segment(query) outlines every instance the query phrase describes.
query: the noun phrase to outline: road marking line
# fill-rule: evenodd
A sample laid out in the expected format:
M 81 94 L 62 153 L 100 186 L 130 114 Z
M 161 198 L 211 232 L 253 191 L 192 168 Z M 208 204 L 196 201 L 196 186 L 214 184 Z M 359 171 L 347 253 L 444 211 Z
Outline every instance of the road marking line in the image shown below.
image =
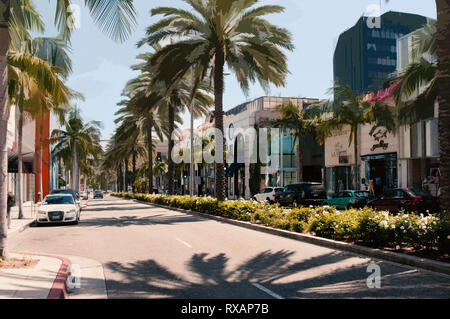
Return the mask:
M 278 299 L 282 300 L 286 298 L 284 298 L 268 289 L 261 285 L 257 283 L 252 283 L 253 286 L 259 289 L 273 297 L 277 299 Z
M 194 248 L 192 246 L 182 240 L 178 238 L 175 239 L 184 245 L 190 248 Z

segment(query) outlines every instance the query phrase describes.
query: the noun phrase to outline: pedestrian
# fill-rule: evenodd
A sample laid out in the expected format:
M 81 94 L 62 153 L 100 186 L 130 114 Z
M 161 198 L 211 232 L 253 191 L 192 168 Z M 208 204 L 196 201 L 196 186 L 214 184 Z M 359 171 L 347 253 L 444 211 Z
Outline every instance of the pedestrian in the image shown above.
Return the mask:
M 7 225 L 9 230 L 10 228 L 11 220 L 11 216 L 10 211 L 11 213 L 11 206 L 12 208 L 15 204 L 14 198 L 10 191 L 9 193 L 8 191 L 7 200 Z

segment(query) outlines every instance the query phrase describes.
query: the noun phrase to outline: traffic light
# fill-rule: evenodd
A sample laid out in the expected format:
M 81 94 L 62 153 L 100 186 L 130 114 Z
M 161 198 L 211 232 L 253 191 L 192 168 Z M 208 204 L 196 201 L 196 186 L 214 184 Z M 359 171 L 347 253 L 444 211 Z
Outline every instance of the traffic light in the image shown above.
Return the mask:
M 162 156 L 161 152 L 158 152 L 157 155 L 156 160 L 157 162 L 161 162 L 162 160 Z
M 186 179 L 188 178 L 188 171 L 184 170 L 183 173 L 183 178 Z

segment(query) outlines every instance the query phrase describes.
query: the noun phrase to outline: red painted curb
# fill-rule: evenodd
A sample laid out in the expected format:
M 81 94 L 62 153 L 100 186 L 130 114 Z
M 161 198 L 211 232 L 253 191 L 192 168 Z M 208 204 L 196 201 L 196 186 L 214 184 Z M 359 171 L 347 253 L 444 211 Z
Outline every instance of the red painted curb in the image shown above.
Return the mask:
M 42 254 L 26 253 L 29 255 L 46 257 L 51 258 L 59 259 L 62 263 L 47 297 L 47 299 L 67 299 L 67 286 L 66 286 L 68 275 L 68 269 L 71 264 L 70 260 L 62 257 Z

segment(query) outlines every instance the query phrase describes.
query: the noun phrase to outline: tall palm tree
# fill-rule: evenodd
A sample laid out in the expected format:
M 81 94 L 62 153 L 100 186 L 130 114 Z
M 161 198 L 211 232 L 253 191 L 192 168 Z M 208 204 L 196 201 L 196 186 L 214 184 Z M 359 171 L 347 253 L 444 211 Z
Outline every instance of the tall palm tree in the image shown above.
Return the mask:
M 292 50 L 291 34 L 286 30 L 276 27 L 263 18 L 266 14 L 281 13 L 285 9 L 280 6 L 267 6 L 253 7 L 259 0 L 238 0 L 234 1 L 222 0 L 183 0 L 192 8 L 188 10 L 166 7 L 160 7 L 152 10 L 152 15 L 165 15 L 162 19 L 148 28 L 145 40 L 139 44 L 155 45 L 167 40 L 173 40 L 171 44 L 167 45 L 157 52 L 152 59 L 155 64 L 167 66 L 154 76 L 164 79 L 168 88 L 174 85 L 191 69 L 195 71 L 195 82 L 199 83 L 207 77 L 213 82 L 215 99 L 215 117 L 216 129 L 223 134 L 223 109 L 224 75 L 225 64 L 234 73 L 243 90 L 248 92 L 249 84 L 258 81 L 266 90 L 271 82 L 277 86 L 283 86 L 288 72 L 287 68 L 286 57 L 282 49 Z M 216 163 L 216 195 L 219 200 L 225 200 L 225 189 L 224 160 Z M 223 154 L 224 147 L 223 138 L 216 139 L 218 156 Z
M 10 39 L 10 25 L 11 21 L 21 28 L 41 32 L 45 28 L 40 17 L 33 4 L 30 0 L 5 0 L 0 3 L 0 121 L 0 237 L 0 256 L 6 257 L 6 186 L 7 166 L 6 143 L 8 116 L 9 111 L 7 58 Z M 89 9 L 93 18 L 103 31 L 112 37 L 113 39 L 121 41 L 125 40 L 130 33 L 135 23 L 135 11 L 131 0 L 84 0 L 85 4 Z M 71 30 L 69 21 L 73 21 L 73 15 L 70 9 L 71 0 L 57 0 L 56 15 L 55 21 L 65 39 L 69 38 Z
M 65 42 L 59 39 L 47 38 L 32 38 L 26 29 L 20 28 L 12 22 L 10 29 L 11 38 L 10 47 L 10 52 L 14 52 L 27 53 L 42 59 L 47 62 L 53 67 L 58 67 L 61 71 L 61 76 L 65 79 L 72 70 L 72 64 L 67 52 L 69 49 Z M 35 93 L 29 90 L 34 87 L 30 81 L 35 81 L 35 79 L 27 76 L 26 72 L 22 72 L 16 69 L 15 72 L 21 72 L 20 76 L 16 78 L 12 78 L 10 82 L 11 90 L 10 100 L 17 105 L 19 109 L 18 134 L 18 172 L 17 181 L 18 187 L 17 200 L 19 212 L 19 219 L 23 218 L 22 180 L 23 166 L 22 146 L 23 144 L 23 125 L 25 118 L 33 118 L 38 112 L 39 104 L 31 103 L 29 97 Z M 39 86 L 44 87 L 46 83 L 40 83 Z
M 116 114 L 127 114 L 134 116 L 137 124 L 142 135 L 146 137 L 146 142 L 149 168 L 148 171 L 149 187 L 151 193 L 153 189 L 153 173 L 152 169 L 153 165 L 154 147 L 153 132 L 162 142 L 164 132 L 167 128 L 167 116 L 162 113 L 158 103 L 159 99 L 153 94 L 147 97 L 144 90 L 139 87 L 133 87 L 137 84 L 135 80 L 129 82 L 125 91 L 128 95 L 128 100 L 121 101 L 120 105 L 125 105 L 125 107 Z
M 450 23 L 450 2 L 447 0 L 436 0 L 437 12 L 437 42 L 438 70 L 437 85 L 439 93 L 438 97 L 439 109 L 439 125 L 440 155 L 440 166 L 442 175 L 440 179 L 441 195 L 441 207 L 444 214 L 448 217 L 450 216 L 450 169 L 448 164 L 450 161 L 450 127 L 448 124 L 450 121 L 450 31 L 449 27 Z
M 209 84 L 204 81 L 193 87 L 192 79 L 194 75 L 190 70 L 177 82 L 169 86 L 164 85 L 164 80 L 155 76 L 155 74 L 161 74 L 161 71 L 168 66 L 162 65 L 154 64 L 152 60 L 154 53 L 146 53 L 138 56 L 138 59 L 143 60 L 140 64 L 133 66 L 132 69 L 152 75 L 151 80 L 147 88 L 147 95 L 157 93 L 161 100 L 160 107 L 168 111 L 168 129 L 165 134 L 168 140 L 168 153 L 171 154 L 174 148 L 174 141 L 172 137 L 177 127 L 176 124 L 181 122 L 179 115 L 193 104 L 194 117 L 199 117 L 209 114 L 213 101 L 210 96 L 211 90 Z M 174 164 L 171 156 L 169 154 L 168 161 L 168 193 L 173 195 L 174 189 Z M 155 44 L 150 47 L 156 52 L 161 51 L 161 46 Z M 137 46 L 142 46 L 146 39 L 143 39 Z
M 163 176 L 166 172 L 167 168 L 167 164 L 163 161 L 156 161 L 153 165 L 153 174 L 158 177 L 158 186 L 157 184 L 158 189 L 161 189 L 161 180 Z
M 370 133 L 373 134 L 377 128 L 382 127 L 386 128 L 388 132 L 394 132 L 396 125 L 394 111 L 390 107 L 366 101 L 366 95 L 355 95 L 349 86 L 341 86 L 337 85 L 329 92 L 334 94 L 336 100 L 322 102 L 313 106 L 315 111 L 321 107 L 323 111 L 321 117 L 315 124 L 316 128 L 317 138 L 322 145 L 326 138 L 330 136 L 337 130 L 341 130 L 345 128 L 350 128 L 349 141 L 349 148 L 353 142 L 354 154 L 354 161 L 352 171 L 353 189 L 359 189 L 358 172 L 358 161 L 359 157 L 358 150 L 359 127 L 368 124 L 374 125 Z
M 39 15 L 32 2 L 28 0 L 8 0 L 0 2 L 0 91 L 1 89 L 0 112 L 1 116 L 0 123 L 0 167 L 1 171 L 0 180 L 0 226 L 6 215 L 6 195 L 5 183 L 7 166 L 6 149 L 6 143 L 8 111 L 8 99 L 7 90 L 8 86 L 7 73 L 7 62 L 8 48 L 10 40 L 10 27 L 12 23 L 23 29 L 40 32 L 44 30 L 44 25 Z M 114 39 L 122 41 L 129 35 L 135 22 L 135 11 L 131 0 L 85 0 L 85 4 L 90 10 L 91 14 L 98 25 L 109 35 Z M 71 0 L 58 0 L 56 8 L 56 17 L 55 21 L 65 39 L 69 38 L 71 32 L 71 28 L 68 22 L 73 18 L 70 8 Z M 5 236 L 3 229 L 0 229 L 0 236 Z
M 75 110 L 70 113 L 64 129 L 57 129 L 52 131 L 52 142 L 56 143 L 54 150 L 53 156 L 57 157 L 69 153 L 71 154 L 72 178 L 72 188 L 79 193 L 80 163 L 86 165 L 91 159 L 98 160 L 102 152 L 102 149 L 100 143 L 100 134 L 101 123 L 97 121 L 93 121 L 86 123 L 82 120 L 78 110 Z
M 292 130 L 292 135 L 294 139 L 293 145 L 297 144 L 297 182 L 303 182 L 303 149 L 301 143 L 302 140 L 306 135 L 314 132 L 314 118 L 309 110 L 301 109 L 291 101 L 289 104 L 281 105 L 274 111 L 281 113 L 280 119 L 274 120 L 269 123 L 273 126 Z

